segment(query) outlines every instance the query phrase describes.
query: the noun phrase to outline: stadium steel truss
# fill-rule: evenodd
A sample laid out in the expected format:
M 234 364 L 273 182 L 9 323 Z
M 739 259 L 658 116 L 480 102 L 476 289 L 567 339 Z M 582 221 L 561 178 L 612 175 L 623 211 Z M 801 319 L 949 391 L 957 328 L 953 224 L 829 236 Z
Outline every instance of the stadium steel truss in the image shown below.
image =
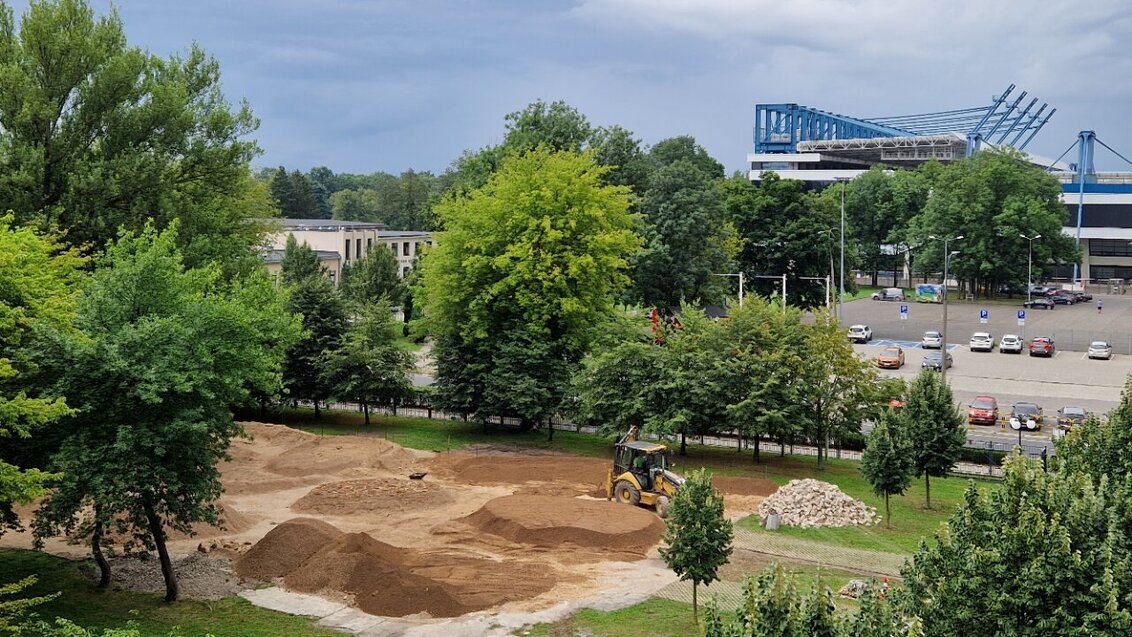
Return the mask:
M 798 146 L 803 143 L 806 150 L 865 148 L 870 141 L 887 138 L 881 145 L 888 148 L 923 154 L 946 152 L 943 148 L 954 146 L 957 137 L 966 140 L 966 155 L 975 152 L 982 141 L 1024 149 L 1057 110 L 1044 102 L 1037 109 L 1039 98 L 1027 99 L 1028 93 L 1023 91 L 1014 98 L 1010 98 L 1016 87 L 1012 84 L 988 106 L 914 115 L 879 117 L 864 119 L 850 117 L 796 104 L 757 104 L 755 110 L 754 144 L 756 153 L 793 153 L 803 149 Z

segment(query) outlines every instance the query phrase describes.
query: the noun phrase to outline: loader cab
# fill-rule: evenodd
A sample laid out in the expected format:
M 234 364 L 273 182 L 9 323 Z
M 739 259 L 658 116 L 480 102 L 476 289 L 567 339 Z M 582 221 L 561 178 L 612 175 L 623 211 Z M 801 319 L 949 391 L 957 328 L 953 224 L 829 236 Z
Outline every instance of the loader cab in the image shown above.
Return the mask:
M 614 475 L 619 475 L 630 471 L 637 477 L 643 488 L 651 490 L 655 474 L 664 472 L 668 467 L 666 455 L 667 447 L 654 443 L 639 441 L 617 444 L 614 457 Z

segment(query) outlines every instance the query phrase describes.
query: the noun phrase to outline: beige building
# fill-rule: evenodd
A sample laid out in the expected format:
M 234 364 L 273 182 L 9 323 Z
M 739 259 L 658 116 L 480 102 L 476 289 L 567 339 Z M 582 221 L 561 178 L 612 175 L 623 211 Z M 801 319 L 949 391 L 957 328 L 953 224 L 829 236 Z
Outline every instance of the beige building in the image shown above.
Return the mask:
M 422 249 L 433 244 L 432 233 L 420 231 L 401 231 L 387 230 L 385 224 L 365 222 L 318 219 L 277 219 L 281 231 L 271 235 L 269 241 L 270 249 L 265 255 L 265 262 L 269 272 L 277 276 L 281 269 L 282 255 L 289 236 L 294 236 L 297 242 L 310 246 L 318 255 L 322 264 L 336 285 L 340 281 L 343 267 L 365 256 L 373 249 L 387 249 L 392 251 L 398 262 L 398 273 L 403 277 L 412 269 L 415 259 Z

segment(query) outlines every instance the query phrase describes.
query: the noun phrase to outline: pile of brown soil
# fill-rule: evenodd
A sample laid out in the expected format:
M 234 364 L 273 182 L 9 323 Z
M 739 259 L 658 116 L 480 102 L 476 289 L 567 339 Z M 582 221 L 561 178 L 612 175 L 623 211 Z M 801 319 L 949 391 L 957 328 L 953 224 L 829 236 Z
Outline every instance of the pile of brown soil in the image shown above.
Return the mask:
M 771 480 L 758 478 L 713 476 L 712 481 L 714 487 L 723 494 L 766 497 L 772 494 L 778 489 L 778 485 Z
M 585 493 L 592 490 L 595 485 L 604 482 L 609 466 L 609 462 L 597 459 L 562 455 L 523 455 L 518 459 L 515 454 L 494 453 L 479 455 L 454 453 L 438 456 L 430 462 L 431 467 L 461 482 L 480 485 L 517 484 L 528 482 L 543 482 L 566 483 L 579 486 L 574 491 Z
M 569 547 L 631 554 L 643 556 L 660 541 L 665 526 L 654 513 L 645 509 L 612 502 L 543 495 L 514 495 L 493 499 L 464 520 L 481 531 L 506 538 L 519 543 L 549 548 Z
M 296 518 L 282 523 L 270 531 L 235 563 L 237 574 L 246 579 L 269 580 L 286 575 L 297 568 L 318 551 L 330 545 L 342 536 L 342 532 L 333 526 L 319 520 L 308 518 Z
M 442 489 L 435 483 L 405 478 L 384 478 L 376 479 L 340 481 L 319 485 L 291 505 L 292 510 L 302 513 L 316 513 L 326 515 L 351 515 L 381 513 L 393 510 L 400 511 L 409 508 L 432 507 L 447 504 L 455 499 L 454 495 Z
M 331 438 L 315 438 L 287 448 L 265 464 L 265 470 L 286 477 L 298 477 L 322 474 L 335 474 L 348 470 L 383 470 L 393 472 L 406 472 L 416 461 L 412 452 L 390 442 L 377 438 L 349 437 L 340 436 Z
M 221 510 L 220 520 L 221 527 L 200 523 L 193 525 L 193 537 L 206 538 L 238 534 L 248 530 L 258 522 L 258 518 L 242 513 L 232 505 L 221 500 L 218 505 Z M 171 529 L 167 531 L 170 539 L 183 539 L 191 536 Z

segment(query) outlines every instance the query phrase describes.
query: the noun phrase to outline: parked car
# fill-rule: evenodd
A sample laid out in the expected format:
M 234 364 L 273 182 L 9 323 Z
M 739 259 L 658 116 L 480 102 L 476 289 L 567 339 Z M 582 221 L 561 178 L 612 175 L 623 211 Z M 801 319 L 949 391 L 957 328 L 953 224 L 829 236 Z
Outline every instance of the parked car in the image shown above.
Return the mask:
M 1033 295 L 1043 295 L 1052 289 L 1046 286 L 1034 285 L 1029 286 L 1029 293 Z
M 1056 305 L 1072 305 L 1076 303 L 1076 298 L 1072 292 L 1058 289 L 1047 292 L 1046 297 Z
M 930 352 L 926 354 L 922 362 L 922 368 L 941 370 L 945 364 L 947 368 L 953 367 L 953 359 L 951 353 L 946 353 L 941 350 L 934 352 Z
M 1029 345 L 1029 356 L 1038 356 L 1053 357 L 1056 351 L 1056 347 L 1053 339 L 1049 337 L 1041 337 L 1039 336 L 1032 339 Z
M 1075 303 L 1079 303 L 1091 301 L 1094 297 L 1092 295 L 1084 291 L 1073 291 L 1072 293 L 1075 299 Z
M 975 332 L 970 339 L 969 348 L 972 351 L 983 351 L 992 352 L 994 348 L 995 344 L 993 336 L 986 332 Z
M 1055 302 L 1051 299 L 1047 297 L 1035 297 L 1022 303 L 1024 308 L 1039 309 L 1043 309 L 1050 310 L 1055 308 Z
M 860 324 L 850 326 L 848 333 L 848 339 L 851 341 L 861 343 L 866 343 L 872 339 L 872 331 L 869 326 Z
M 1024 345 L 1022 338 L 1017 335 L 1011 334 L 1006 334 L 1000 339 L 999 348 L 1000 353 L 1014 353 L 1019 354 L 1022 352 Z
M 1113 354 L 1111 344 L 1104 341 L 1095 341 L 1089 344 L 1087 355 L 1089 359 L 1101 359 L 1110 360 Z
M 873 300 L 896 301 L 904 301 L 906 298 L 904 292 L 901 288 L 885 288 L 872 294 L 871 297 Z
M 881 368 L 900 369 L 905 363 L 905 355 L 903 349 L 897 346 L 889 346 L 882 349 L 876 360 L 876 365 Z
M 1011 427 L 1016 430 L 1022 429 L 1033 430 L 1040 429 L 1043 416 L 1042 408 L 1035 403 L 1023 402 L 1013 404 L 1009 420 Z
M 1058 410 L 1058 428 L 1065 432 L 1073 427 L 1084 423 L 1088 415 L 1087 410 L 1081 407 L 1073 406 L 1065 406 Z
M 925 349 L 937 349 L 942 348 L 942 334 L 937 331 L 926 331 L 923 336 L 921 343 L 921 347 Z
M 996 399 L 991 396 L 976 396 L 973 401 L 969 404 L 968 421 L 971 424 L 975 424 L 992 425 L 996 424 L 999 416 L 999 411 Z

